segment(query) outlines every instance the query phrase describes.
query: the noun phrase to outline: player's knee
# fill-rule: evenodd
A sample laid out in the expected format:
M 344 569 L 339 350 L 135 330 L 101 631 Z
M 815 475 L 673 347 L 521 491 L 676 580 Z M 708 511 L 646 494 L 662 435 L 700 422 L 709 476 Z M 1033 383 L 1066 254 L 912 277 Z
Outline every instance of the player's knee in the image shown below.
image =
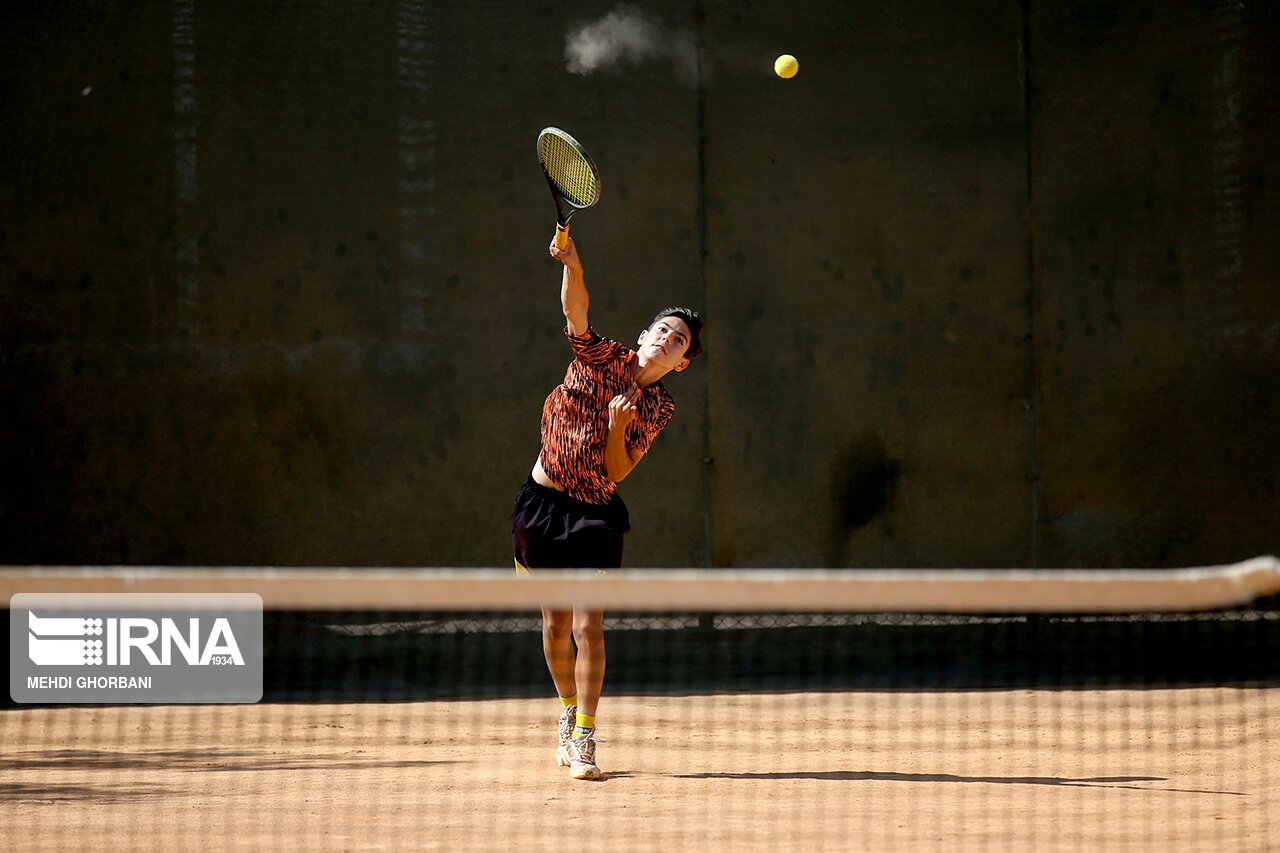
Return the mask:
M 549 638 L 560 640 L 571 638 L 573 632 L 573 616 L 571 612 L 543 611 L 543 635 Z
M 585 644 L 603 643 L 603 613 L 587 612 L 575 614 L 573 622 L 573 635 L 576 642 L 581 646 Z

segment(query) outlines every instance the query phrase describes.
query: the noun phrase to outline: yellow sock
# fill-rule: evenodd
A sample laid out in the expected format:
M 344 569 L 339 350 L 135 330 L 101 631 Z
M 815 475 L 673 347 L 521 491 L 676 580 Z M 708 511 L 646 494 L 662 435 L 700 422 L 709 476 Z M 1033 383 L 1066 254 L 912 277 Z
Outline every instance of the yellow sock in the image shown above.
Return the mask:
M 594 728 L 595 719 L 594 715 L 588 715 L 578 712 L 576 715 L 576 725 L 574 733 L 574 737 L 584 736 L 590 734 Z
M 570 697 L 559 697 L 563 707 L 567 708 L 573 706 L 577 706 L 577 693 Z

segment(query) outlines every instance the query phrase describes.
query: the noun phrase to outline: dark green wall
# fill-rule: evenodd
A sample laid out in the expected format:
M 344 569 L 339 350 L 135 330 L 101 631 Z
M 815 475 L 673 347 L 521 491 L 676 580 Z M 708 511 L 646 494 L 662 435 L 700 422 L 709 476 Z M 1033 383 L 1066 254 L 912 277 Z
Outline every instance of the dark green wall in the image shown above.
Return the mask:
M 559 330 L 558 265 L 545 255 L 554 219 L 533 152 L 537 130 L 554 123 L 579 136 L 604 171 L 602 202 L 575 220 L 598 330 L 630 343 L 658 307 L 686 302 L 706 310 L 708 356 L 666 383 L 679 403 L 675 420 L 622 489 L 633 511 L 629 566 L 1146 566 L 1218 563 L 1279 550 L 1280 297 L 1275 284 L 1277 18 L 1252 4 L 1184 2 L 752 2 L 631 4 L 674 36 L 701 40 L 701 87 L 676 63 L 658 59 L 576 75 L 565 70 L 565 35 L 615 8 L 615 3 L 429 2 L 256 3 L 174 0 L 164 3 L 30 3 L 0 13 L 0 405 L 0 563 L 507 565 L 510 500 L 537 453 L 539 406 L 569 360 Z M 771 75 L 772 57 L 797 54 L 801 73 L 789 82 Z

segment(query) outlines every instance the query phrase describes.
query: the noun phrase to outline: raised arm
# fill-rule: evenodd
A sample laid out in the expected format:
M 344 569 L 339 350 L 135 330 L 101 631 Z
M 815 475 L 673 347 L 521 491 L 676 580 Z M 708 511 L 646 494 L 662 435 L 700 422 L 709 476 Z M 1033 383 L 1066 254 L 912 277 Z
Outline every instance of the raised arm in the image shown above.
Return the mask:
M 564 250 L 558 249 L 553 241 L 549 248 L 550 254 L 564 265 L 561 288 L 561 298 L 562 308 L 571 335 L 577 336 L 586 332 L 588 328 L 588 316 L 589 298 L 585 283 L 583 268 L 573 239 L 569 238 Z

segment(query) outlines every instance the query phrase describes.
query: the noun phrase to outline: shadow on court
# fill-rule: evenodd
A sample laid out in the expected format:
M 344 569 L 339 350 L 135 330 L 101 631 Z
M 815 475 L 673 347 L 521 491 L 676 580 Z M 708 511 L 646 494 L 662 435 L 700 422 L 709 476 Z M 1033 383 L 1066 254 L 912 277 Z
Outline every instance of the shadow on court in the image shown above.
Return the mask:
M 189 771 L 247 772 L 252 773 L 275 770 L 310 770 L 325 771 L 338 769 L 409 768 L 457 763 L 452 761 L 386 760 L 355 758 L 348 754 L 314 753 L 301 758 L 296 755 L 283 755 L 271 750 L 219 750 L 215 748 L 202 748 L 197 750 L 158 750 L 154 751 L 91 749 L 42 750 L 30 752 L 11 752 L 0 759 L 0 771 L 76 768 L 80 770 L 156 770 L 168 772 Z M 0 800 L 6 789 L 0 788 Z
M 688 779 L 863 781 L 1016 785 L 1038 785 L 1060 787 L 1085 787 L 1235 796 L 1244 796 L 1243 792 L 1180 789 L 1136 784 L 1154 782 L 1168 782 L 1169 778 L 1154 776 L 1130 776 L 1077 778 L 1018 776 L 1009 777 L 989 776 L 962 776 L 950 774 L 846 771 L 800 772 L 742 773 L 707 773 L 680 775 L 675 778 Z
M 681 775 L 676 778 L 699 779 L 733 779 L 756 780 L 806 779 L 826 781 L 877 781 L 943 783 L 969 783 L 1105 787 L 1130 787 L 1132 783 L 1169 781 L 1165 777 L 1145 776 L 1105 777 L 1091 778 L 1029 777 L 960 776 L 949 774 L 926 774 L 887 772 L 828 771 L 824 772 L 730 773 L 706 773 Z
M 75 803 L 119 804 L 142 799 L 169 797 L 178 793 L 178 789 L 156 786 L 140 785 L 126 780 L 118 786 L 101 786 L 70 784 L 0 784 L 0 803 L 41 803 L 46 804 Z

